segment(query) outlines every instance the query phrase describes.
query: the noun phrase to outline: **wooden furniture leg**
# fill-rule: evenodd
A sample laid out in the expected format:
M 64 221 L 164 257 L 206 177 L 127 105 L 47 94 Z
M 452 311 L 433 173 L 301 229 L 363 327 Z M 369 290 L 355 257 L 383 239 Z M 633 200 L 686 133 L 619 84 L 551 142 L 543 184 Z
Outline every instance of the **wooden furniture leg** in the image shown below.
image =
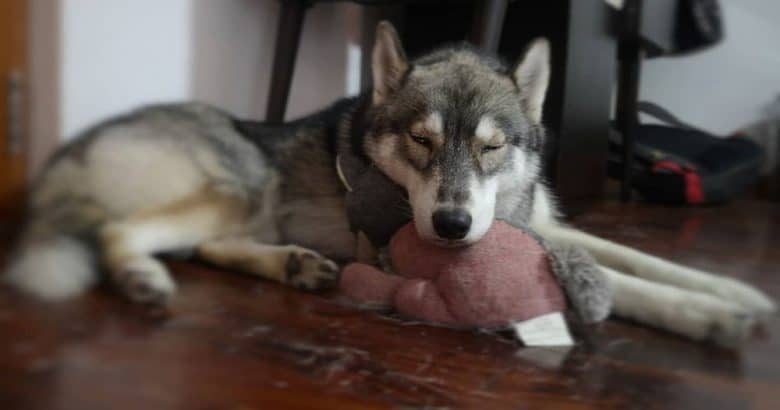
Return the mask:
M 306 10 L 311 4 L 305 0 L 282 0 L 279 21 L 277 31 L 273 64 L 271 75 L 270 91 L 266 111 L 266 122 L 279 123 L 283 122 L 288 101 L 297 54 Z
M 487 0 L 475 2 L 475 10 L 472 28 L 469 38 L 470 42 L 486 50 L 493 52 L 497 52 L 502 31 L 508 3 L 508 0 Z

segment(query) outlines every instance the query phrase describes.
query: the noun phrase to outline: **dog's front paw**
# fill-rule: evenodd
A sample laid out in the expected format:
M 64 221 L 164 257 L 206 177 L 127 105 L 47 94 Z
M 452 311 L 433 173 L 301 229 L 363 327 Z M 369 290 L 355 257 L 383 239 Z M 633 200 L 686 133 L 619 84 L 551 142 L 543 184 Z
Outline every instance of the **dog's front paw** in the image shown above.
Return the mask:
M 324 257 L 313 251 L 299 248 L 290 252 L 285 263 L 285 282 L 290 285 L 296 288 L 308 291 L 333 288 L 338 284 L 340 273 L 339 266 L 334 262 Z
M 754 330 L 757 322 L 755 316 L 741 306 L 706 294 L 693 293 L 676 301 L 677 303 L 668 305 L 671 315 L 669 319 L 681 326 L 678 330 L 696 340 L 710 340 L 719 345 L 730 348 L 735 348 L 750 337 Z
M 159 305 L 164 305 L 168 303 L 175 292 L 176 286 L 164 265 L 155 259 L 143 257 L 131 260 L 126 263 L 119 272 L 114 273 L 115 282 L 126 297 L 132 301 L 137 303 Z
M 739 346 L 752 335 L 757 323 L 755 317 L 740 309 L 735 310 L 723 313 L 713 321 L 710 330 L 710 339 L 720 346 L 731 348 L 735 348 Z
M 699 327 L 701 339 L 709 340 L 721 346 L 729 348 L 736 348 L 751 336 L 757 323 L 756 318 L 740 306 L 718 300 L 707 300 L 710 296 L 702 295 L 701 301 L 694 298 L 679 311 L 681 318 L 688 318 L 691 322 L 693 330 Z

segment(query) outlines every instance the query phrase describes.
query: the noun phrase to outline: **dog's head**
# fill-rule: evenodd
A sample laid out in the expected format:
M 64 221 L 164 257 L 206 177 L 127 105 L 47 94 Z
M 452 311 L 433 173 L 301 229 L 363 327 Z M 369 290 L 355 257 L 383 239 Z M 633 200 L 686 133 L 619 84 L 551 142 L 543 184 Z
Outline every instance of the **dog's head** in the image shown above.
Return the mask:
M 543 102 L 549 79 L 549 46 L 546 40 L 535 40 L 515 67 L 509 67 L 495 58 L 485 56 L 467 47 L 443 49 L 413 61 L 407 61 L 396 32 L 388 22 L 379 23 L 372 58 L 373 90 L 366 121 L 365 151 L 388 177 L 407 189 L 417 231 L 423 239 L 443 245 L 456 246 L 476 242 L 486 233 L 496 216 L 507 216 L 539 178 L 543 131 L 540 123 Z

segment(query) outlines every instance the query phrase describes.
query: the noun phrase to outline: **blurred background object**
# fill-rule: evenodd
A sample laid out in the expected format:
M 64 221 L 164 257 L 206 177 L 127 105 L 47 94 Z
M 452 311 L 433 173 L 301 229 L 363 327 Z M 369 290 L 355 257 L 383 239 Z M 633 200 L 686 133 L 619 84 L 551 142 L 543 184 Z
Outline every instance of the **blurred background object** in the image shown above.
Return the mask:
M 15 218 L 21 208 L 25 178 L 26 148 L 25 134 L 26 128 L 26 109 L 25 105 L 27 65 L 27 47 L 26 36 L 27 10 L 25 2 L 20 0 L 10 0 L 0 3 L 0 236 L 4 236 L 7 226 L 2 222 Z
M 767 106 L 763 118 L 739 131 L 738 135 L 753 141 L 759 145 L 764 149 L 764 160 L 761 172 L 761 180 L 757 188 L 759 197 L 776 201 L 780 201 L 780 95 L 772 103 Z
M 23 112 L 29 124 L 13 130 L 23 130 L 22 148 L 27 157 L 28 178 L 34 175 L 54 147 L 94 122 L 144 104 L 181 100 L 199 100 L 214 104 L 238 116 L 261 119 L 266 115 L 281 6 L 279 0 L 134 0 L 15 0 L 4 2 L 3 8 L 16 7 L 27 14 L 2 13 L 12 24 L 3 24 L 3 31 L 15 27 L 19 35 L 3 37 L 3 48 L 12 49 L 11 42 L 23 44 L 19 68 L 3 67 L 4 87 L 22 91 Z M 625 1 L 584 0 L 576 1 L 557 0 L 543 3 L 508 2 L 498 49 L 510 60 L 517 56 L 531 36 L 548 35 L 554 43 L 554 76 L 546 116 L 559 140 L 554 153 L 562 155 L 563 169 L 578 169 L 569 177 L 558 175 L 565 197 L 598 196 L 605 176 L 607 122 L 615 108 L 616 31 L 614 7 L 621 7 Z M 721 1 L 725 39 L 718 45 L 690 56 L 645 60 L 637 98 L 659 104 L 696 127 L 723 137 L 763 119 L 764 108 L 780 90 L 780 49 L 773 46 L 780 37 L 780 2 L 769 0 Z M 376 8 L 347 1 L 311 1 L 302 25 L 296 64 L 293 72 L 286 118 L 295 118 L 322 107 L 340 97 L 357 94 L 364 86 L 365 22 L 377 20 Z M 420 53 L 438 43 L 472 38 L 476 9 L 473 1 L 382 1 L 404 6 L 400 13 L 400 28 L 410 54 Z M 586 69 L 566 71 L 566 66 Z

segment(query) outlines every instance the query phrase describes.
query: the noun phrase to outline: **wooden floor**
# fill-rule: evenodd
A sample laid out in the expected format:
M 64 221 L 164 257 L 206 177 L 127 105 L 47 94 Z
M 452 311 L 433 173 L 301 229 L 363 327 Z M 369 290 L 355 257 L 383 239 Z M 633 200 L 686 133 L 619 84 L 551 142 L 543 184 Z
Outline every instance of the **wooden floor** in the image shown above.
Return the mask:
M 107 288 L 98 290 L 79 300 L 57 305 L 37 305 L 0 289 L 0 408 L 142 409 L 163 408 L 306 408 L 337 409 L 362 408 L 597 408 L 713 409 L 718 408 L 780 408 L 780 318 L 773 318 L 766 329 L 737 353 L 692 343 L 668 334 L 614 319 L 600 325 L 577 330 L 578 345 L 567 354 L 548 349 L 524 349 L 507 337 L 430 327 L 356 310 L 340 303 L 336 295 L 307 295 L 268 282 L 185 263 L 171 263 L 181 289 L 169 312 L 134 307 L 115 297 Z M 780 295 L 780 206 L 742 202 L 729 207 L 692 210 L 642 206 L 601 205 L 576 219 L 575 224 L 589 231 L 694 266 L 716 270 L 748 280 L 776 297 Z

